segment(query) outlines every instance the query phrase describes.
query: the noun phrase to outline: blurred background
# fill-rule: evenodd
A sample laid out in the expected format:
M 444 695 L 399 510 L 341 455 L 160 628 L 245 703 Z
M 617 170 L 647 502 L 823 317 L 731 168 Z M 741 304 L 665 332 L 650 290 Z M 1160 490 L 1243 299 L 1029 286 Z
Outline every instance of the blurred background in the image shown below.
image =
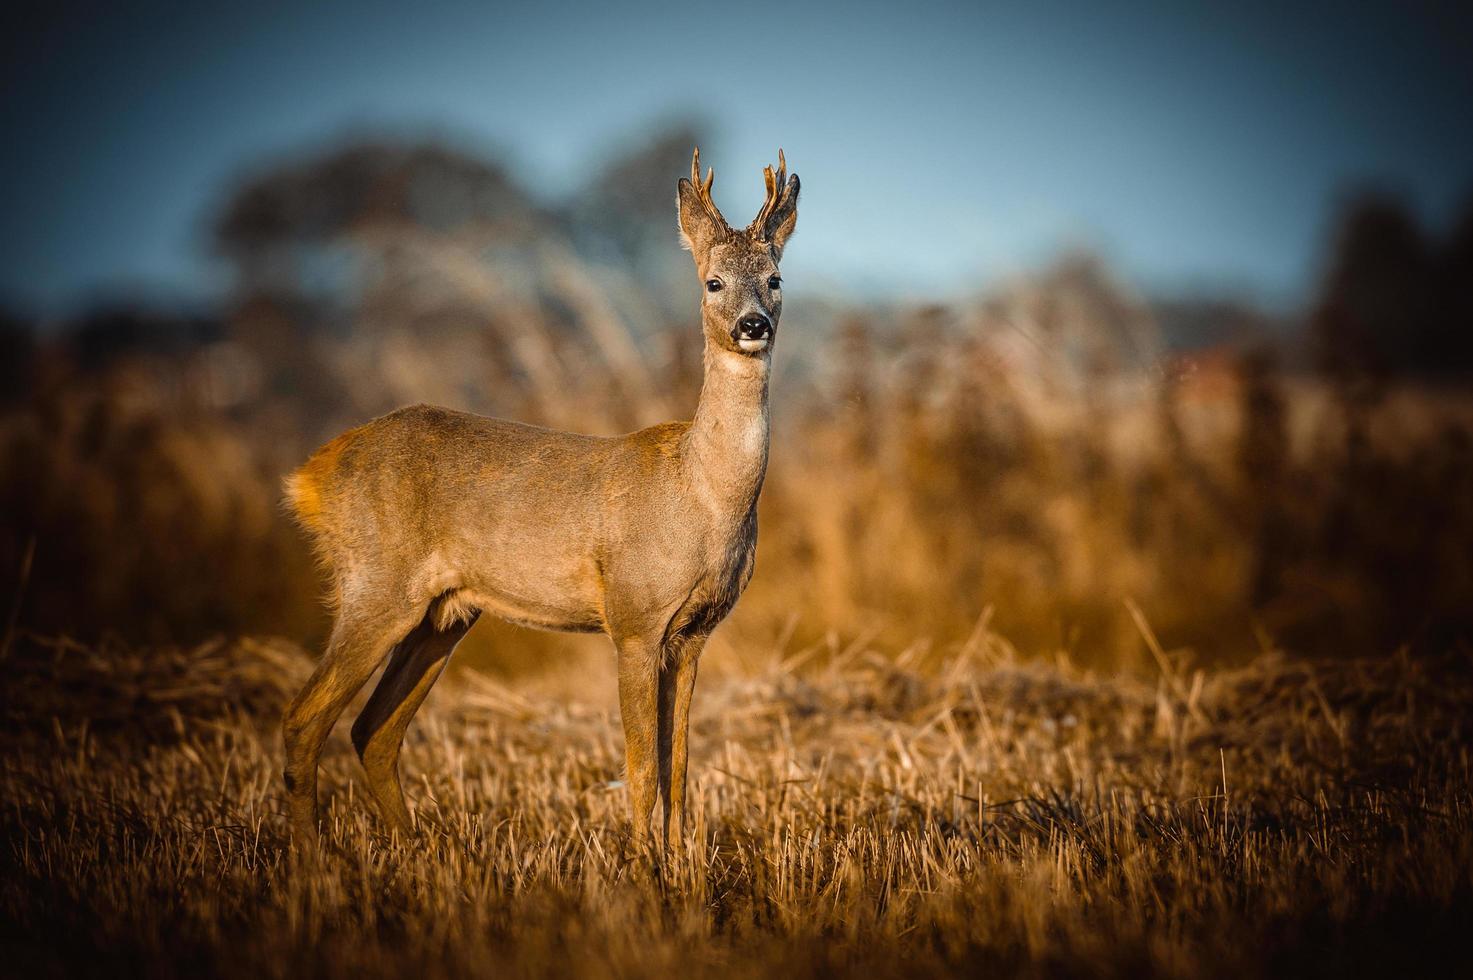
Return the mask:
M 415 400 L 607 435 L 692 413 L 700 385 L 699 286 L 675 236 L 674 187 L 699 143 L 729 220 L 745 224 L 761 202 L 760 170 L 783 147 L 805 186 L 798 231 L 784 265 L 787 302 L 775 367 L 773 448 L 754 583 L 712 650 L 860 635 L 895 647 L 959 642 L 983 619 L 1022 650 L 1114 670 L 1144 661 L 1134 604 L 1168 647 L 1229 663 L 1270 648 L 1333 657 L 1449 649 L 1473 631 L 1473 72 L 1473 30 L 1453 5 L 1238 5 L 1223 11 L 1168 4 L 416 4 L 52 4 L 12 6 L 0 48 L 0 601 L 14 630 L 153 643 L 245 632 L 319 642 L 327 626 L 316 569 L 280 505 L 280 478 L 336 431 Z M 538 669 L 590 641 L 481 623 L 466 658 L 495 672 Z

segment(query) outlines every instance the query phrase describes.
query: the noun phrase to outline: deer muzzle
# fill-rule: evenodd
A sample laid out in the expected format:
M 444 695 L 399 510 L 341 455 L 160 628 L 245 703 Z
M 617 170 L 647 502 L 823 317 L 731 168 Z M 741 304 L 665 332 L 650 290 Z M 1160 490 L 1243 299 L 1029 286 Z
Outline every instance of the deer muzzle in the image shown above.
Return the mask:
M 742 317 L 732 331 L 732 338 L 740 349 L 747 352 L 757 352 L 763 350 L 770 344 L 773 333 L 772 323 L 766 315 L 753 313 Z

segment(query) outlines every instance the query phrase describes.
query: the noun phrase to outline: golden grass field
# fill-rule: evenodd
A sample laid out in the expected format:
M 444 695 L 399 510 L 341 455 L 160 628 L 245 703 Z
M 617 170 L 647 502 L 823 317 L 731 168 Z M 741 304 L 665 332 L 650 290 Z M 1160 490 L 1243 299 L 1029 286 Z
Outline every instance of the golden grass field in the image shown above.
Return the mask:
M 310 669 L 311 658 L 292 642 L 250 639 L 153 650 L 17 636 L 5 656 L 0 936 L 10 976 L 110 975 L 341 976 L 543 975 L 902 976 L 960 972 L 1091 976 L 1427 975 L 1446 956 L 1462 958 L 1473 915 L 1473 789 L 1468 750 L 1473 678 L 1468 656 L 1301 662 L 1268 651 L 1237 670 L 1196 671 L 1156 645 L 1141 668 L 1101 678 L 1067 661 L 1022 660 L 983 620 L 963 645 L 882 652 L 863 642 L 719 652 L 704 671 L 693 714 L 693 829 L 682 851 L 657 866 L 629 845 L 611 664 L 602 656 L 507 686 L 462 669 L 432 695 L 405 745 L 405 784 L 418 810 L 419 838 L 389 839 L 368 806 L 344 731 L 331 739 L 324 766 L 325 852 L 315 864 L 294 862 L 281 809 L 279 709 Z

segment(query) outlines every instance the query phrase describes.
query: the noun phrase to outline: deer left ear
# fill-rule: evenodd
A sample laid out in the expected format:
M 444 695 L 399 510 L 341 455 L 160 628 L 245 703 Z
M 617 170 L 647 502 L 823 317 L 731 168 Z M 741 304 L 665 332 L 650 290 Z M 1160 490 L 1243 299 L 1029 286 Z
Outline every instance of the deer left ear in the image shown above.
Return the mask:
M 769 219 L 765 231 L 765 236 L 772 246 L 778 258 L 780 258 L 786 242 L 795 229 L 797 214 L 797 204 L 800 187 L 799 177 L 795 174 L 790 178 L 781 203 Z
M 766 187 L 766 198 L 761 209 L 748 230 L 749 234 L 767 243 L 773 248 L 776 258 L 780 259 L 786 241 L 795 228 L 800 182 L 796 173 L 788 178 L 784 153 L 779 149 L 779 165 L 776 172 L 770 167 L 764 168 L 764 179 Z

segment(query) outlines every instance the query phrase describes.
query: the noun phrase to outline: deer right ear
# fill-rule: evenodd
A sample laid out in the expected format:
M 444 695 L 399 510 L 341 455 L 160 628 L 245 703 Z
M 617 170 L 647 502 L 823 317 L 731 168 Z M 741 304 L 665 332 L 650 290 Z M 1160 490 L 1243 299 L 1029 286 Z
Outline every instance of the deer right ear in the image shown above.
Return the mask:
M 730 231 L 711 197 L 710 192 L 714 179 L 714 170 L 708 170 L 703 182 L 700 172 L 699 149 L 693 153 L 691 177 L 681 179 L 678 183 L 678 221 L 683 246 L 697 255 L 703 254 L 713 243 Z

